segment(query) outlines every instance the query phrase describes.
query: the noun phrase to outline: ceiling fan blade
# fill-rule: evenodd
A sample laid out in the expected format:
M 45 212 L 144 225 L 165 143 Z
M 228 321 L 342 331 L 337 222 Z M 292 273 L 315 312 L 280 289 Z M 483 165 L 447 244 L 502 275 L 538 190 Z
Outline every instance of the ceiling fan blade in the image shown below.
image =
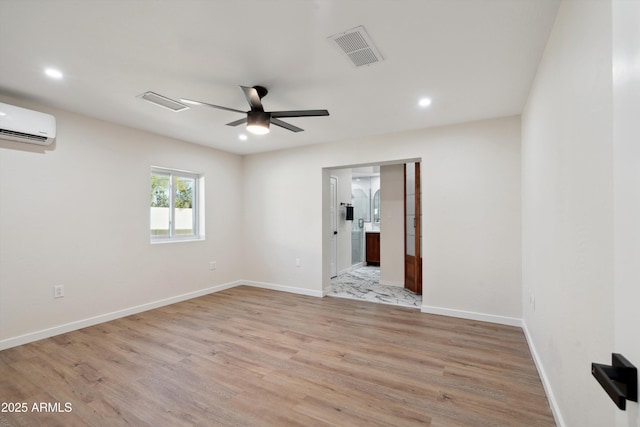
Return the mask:
M 229 126 L 237 126 L 241 124 L 243 124 L 247 122 L 247 118 L 246 117 L 229 123 L 226 124 Z
M 253 109 L 259 110 L 264 112 L 259 93 L 257 89 L 253 87 L 240 86 L 252 110 Z
M 281 127 L 294 132 L 300 132 L 304 130 L 300 128 L 280 120 L 272 116 L 270 123 L 277 126 Z
M 241 113 L 246 114 L 246 111 L 243 111 L 231 108 L 216 105 L 204 102 L 186 99 L 181 98 L 180 101 L 188 104 L 195 105 L 201 105 L 210 107 L 218 109 L 224 110 Z
M 326 110 L 294 110 L 290 111 L 281 111 L 269 112 L 271 115 L 271 117 L 279 118 L 280 117 L 296 117 L 319 116 L 328 116 L 329 112 Z

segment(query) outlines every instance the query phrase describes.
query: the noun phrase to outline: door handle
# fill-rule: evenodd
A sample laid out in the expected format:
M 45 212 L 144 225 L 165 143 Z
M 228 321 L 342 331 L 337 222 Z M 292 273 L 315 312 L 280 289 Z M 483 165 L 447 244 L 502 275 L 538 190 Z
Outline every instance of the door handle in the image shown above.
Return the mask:
M 334 231 L 333 234 L 336 235 L 338 234 L 338 231 Z

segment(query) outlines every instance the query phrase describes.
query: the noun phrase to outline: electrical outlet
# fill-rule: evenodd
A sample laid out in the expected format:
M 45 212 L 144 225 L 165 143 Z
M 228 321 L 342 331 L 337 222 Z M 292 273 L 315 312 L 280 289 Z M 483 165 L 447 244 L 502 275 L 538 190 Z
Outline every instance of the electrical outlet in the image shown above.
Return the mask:
M 209 269 L 212 270 L 216 270 L 217 268 L 217 263 L 216 261 L 213 261 L 209 262 Z
M 300 267 L 301 265 L 301 263 L 300 258 L 296 258 L 295 263 L 296 267 Z
M 58 286 L 54 286 L 54 298 L 60 298 L 64 297 L 64 285 L 56 285 Z

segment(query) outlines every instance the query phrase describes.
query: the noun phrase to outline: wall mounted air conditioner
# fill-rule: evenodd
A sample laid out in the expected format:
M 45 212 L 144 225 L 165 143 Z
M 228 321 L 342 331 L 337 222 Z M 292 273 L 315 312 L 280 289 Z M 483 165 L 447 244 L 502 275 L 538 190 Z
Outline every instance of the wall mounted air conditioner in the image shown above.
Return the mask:
M 56 124 L 55 117 L 51 115 L 14 106 L 8 104 L 0 103 L 0 138 L 10 140 L 41 145 L 50 145 L 56 137 Z

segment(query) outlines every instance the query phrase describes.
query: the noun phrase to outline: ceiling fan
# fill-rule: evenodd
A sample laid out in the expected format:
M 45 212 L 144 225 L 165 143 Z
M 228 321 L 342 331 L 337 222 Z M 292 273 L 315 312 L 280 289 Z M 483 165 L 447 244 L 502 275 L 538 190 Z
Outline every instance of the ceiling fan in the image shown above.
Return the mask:
M 201 105 L 224 110 L 246 114 L 246 117 L 226 124 L 229 126 L 237 126 L 241 124 L 247 123 L 247 130 L 258 135 L 269 133 L 269 125 L 272 124 L 294 132 L 300 132 L 304 130 L 281 120 L 279 118 L 292 117 L 329 116 L 328 110 L 305 110 L 275 111 L 269 112 L 264 110 L 261 99 L 268 94 L 268 90 L 261 86 L 248 87 L 240 86 L 250 106 L 250 111 L 244 111 L 236 109 L 188 99 L 181 99 L 182 102 L 194 105 Z

